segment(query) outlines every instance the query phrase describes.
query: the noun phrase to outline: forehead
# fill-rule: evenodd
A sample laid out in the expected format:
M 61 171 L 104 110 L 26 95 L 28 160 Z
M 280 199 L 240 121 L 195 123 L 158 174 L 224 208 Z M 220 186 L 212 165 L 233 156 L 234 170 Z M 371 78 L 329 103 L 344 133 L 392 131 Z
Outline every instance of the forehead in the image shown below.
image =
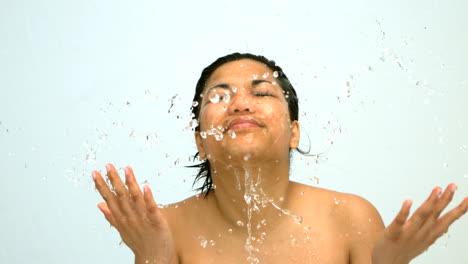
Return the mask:
M 207 84 L 218 81 L 224 79 L 243 77 L 246 78 L 253 78 L 253 75 L 257 75 L 260 79 L 264 73 L 270 73 L 269 76 L 273 76 L 271 75 L 272 70 L 267 66 L 263 63 L 254 60 L 248 59 L 242 59 L 223 64 L 215 70 L 207 81 Z

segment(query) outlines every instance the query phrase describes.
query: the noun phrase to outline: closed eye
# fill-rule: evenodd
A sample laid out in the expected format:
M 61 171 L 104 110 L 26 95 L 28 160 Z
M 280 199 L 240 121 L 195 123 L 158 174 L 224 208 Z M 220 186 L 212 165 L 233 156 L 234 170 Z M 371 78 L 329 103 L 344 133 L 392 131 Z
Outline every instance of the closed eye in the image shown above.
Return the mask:
M 269 93 L 265 92 L 267 93 L 255 92 L 257 93 L 253 93 L 253 95 L 262 97 L 267 96 L 273 96 L 273 94 Z

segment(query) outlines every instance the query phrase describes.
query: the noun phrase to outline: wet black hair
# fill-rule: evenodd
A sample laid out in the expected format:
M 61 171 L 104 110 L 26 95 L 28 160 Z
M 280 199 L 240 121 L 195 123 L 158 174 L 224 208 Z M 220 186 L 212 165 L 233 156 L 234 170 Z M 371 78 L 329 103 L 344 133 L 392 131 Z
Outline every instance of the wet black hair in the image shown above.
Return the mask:
M 219 58 L 203 70 L 196 86 L 195 94 L 193 100 L 194 103 L 191 108 L 193 118 L 199 120 L 202 98 L 202 94 L 205 88 L 206 82 L 217 68 L 226 63 L 243 59 L 250 59 L 264 64 L 274 72 L 278 83 L 283 90 L 288 104 L 288 108 L 291 121 L 298 120 L 299 106 L 296 92 L 283 70 L 272 60 L 270 60 L 263 56 L 250 54 L 251 53 L 233 53 Z M 211 169 L 209 161 L 206 158 L 202 163 L 186 167 L 195 168 L 199 168 L 199 170 L 192 186 L 194 186 L 198 181 L 203 180 L 202 186 L 194 190 L 202 193 L 206 191 L 205 196 L 206 197 L 210 191 L 214 190 L 211 174 Z M 194 156 L 194 161 L 199 155 L 198 151 Z M 308 153 L 298 149 L 299 152 L 303 154 Z M 199 126 L 197 126 L 194 131 L 199 131 Z

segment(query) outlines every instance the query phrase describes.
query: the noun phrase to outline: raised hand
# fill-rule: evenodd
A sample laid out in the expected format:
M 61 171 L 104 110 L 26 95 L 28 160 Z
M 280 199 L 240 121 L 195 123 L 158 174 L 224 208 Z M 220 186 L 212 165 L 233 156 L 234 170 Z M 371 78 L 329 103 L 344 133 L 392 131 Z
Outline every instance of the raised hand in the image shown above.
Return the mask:
M 381 236 L 377 241 L 372 254 L 372 264 L 407 264 L 414 258 L 422 253 L 440 237 L 447 232 L 451 224 L 467 212 L 468 206 L 468 197 L 463 200 L 457 207 L 448 212 L 444 215 L 440 216 L 452 199 L 457 186 L 452 183 L 446 188 L 445 192 L 441 195 L 442 191 L 439 187 L 434 188 L 430 196 L 415 212 L 409 220 L 407 220 L 410 212 L 411 200 L 406 200 L 397 216 L 393 221 L 383 232 Z
M 142 194 L 132 170 L 130 167 L 124 168 L 127 188 L 122 182 L 115 168 L 112 164 L 106 164 L 107 174 L 112 186 L 111 190 L 98 171 L 93 171 L 92 175 L 97 189 L 106 202 L 104 203 L 99 203 L 98 207 L 104 214 L 109 223 L 118 230 L 124 243 L 135 253 L 135 263 L 171 263 L 174 254 L 173 241 L 169 226 L 165 217 L 155 203 L 152 193 L 149 186 L 144 185 L 144 194 Z

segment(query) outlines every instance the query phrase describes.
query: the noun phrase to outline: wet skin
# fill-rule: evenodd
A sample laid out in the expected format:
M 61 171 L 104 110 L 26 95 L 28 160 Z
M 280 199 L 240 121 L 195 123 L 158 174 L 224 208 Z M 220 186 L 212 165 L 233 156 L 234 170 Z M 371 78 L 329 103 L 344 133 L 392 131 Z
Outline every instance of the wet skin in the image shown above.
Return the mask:
M 100 174 L 93 171 L 97 188 L 106 201 L 98 205 L 108 221 L 118 229 L 124 241 L 136 255 L 136 263 L 194 263 L 247 263 L 247 257 L 259 258 L 260 263 L 342 263 L 405 264 L 428 248 L 457 219 L 467 212 L 468 198 L 441 217 L 441 213 L 453 197 L 455 184 L 450 184 L 440 196 L 441 188 L 435 187 L 428 199 L 409 217 L 410 202 L 406 200 L 394 221 L 386 229 L 377 210 L 366 200 L 356 195 L 341 193 L 296 183 L 289 180 L 289 150 L 297 147 L 300 133 L 298 123 L 289 119 L 288 106 L 281 88 L 277 85 L 270 69 L 261 63 L 249 60 L 240 60 L 221 65 L 207 81 L 200 112 L 200 131 L 221 127 L 224 138 L 218 141 L 214 136 L 203 137 L 196 131 L 195 138 L 201 158 L 209 160 L 212 167 L 212 176 L 216 189 L 203 199 L 204 194 L 192 197 L 166 208 L 158 208 L 149 189 L 142 195 L 131 168 L 125 168 L 126 184 L 122 183 L 113 166 L 109 165 L 108 177 L 116 192 L 111 191 Z M 255 198 L 248 205 L 246 196 L 251 198 L 256 196 L 272 199 L 263 207 Z M 280 211 L 274 205 L 302 217 L 301 221 Z M 249 255 L 245 248 L 247 238 L 256 249 Z M 213 103 L 209 98 L 222 97 L 229 93 L 230 99 Z M 229 129 L 236 132 L 236 138 L 229 137 Z M 252 203 L 257 203 L 259 211 L 252 210 Z M 249 209 L 252 217 L 247 217 Z

